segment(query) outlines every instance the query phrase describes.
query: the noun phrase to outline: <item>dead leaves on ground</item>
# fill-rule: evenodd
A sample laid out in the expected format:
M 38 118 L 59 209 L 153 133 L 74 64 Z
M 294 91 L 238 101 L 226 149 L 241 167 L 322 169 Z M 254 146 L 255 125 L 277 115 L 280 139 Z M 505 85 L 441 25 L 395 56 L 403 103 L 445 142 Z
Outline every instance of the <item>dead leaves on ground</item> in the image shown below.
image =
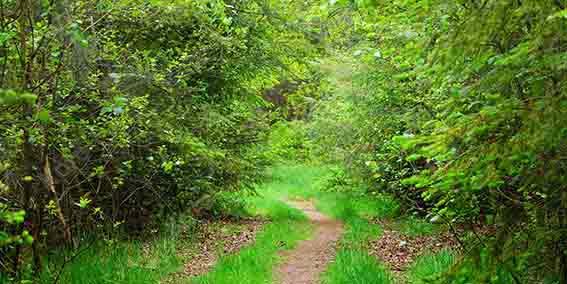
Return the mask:
M 194 233 L 196 237 L 194 240 L 189 241 L 190 244 L 178 249 L 178 256 L 184 263 L 183 270 L 167 278 L 173 279 L 188 278 L 204 274 L 211 270 L 221 256 L 229 254 L 235 254 L 243 248 L 253 243 L 258 233 L 267 222 L 266 220 L 250 219 L 236 221 L 221 221 L 207 222 L 199 226 L 199 229 Z
M 436 253 L 443 249 L 457 247 L 458 244 L 454 237 L 448 232 L 431 235 L 410 237 L 394 229 L 391 223 L 383 221 L 380 224 L 384 229 L 380 239 L 371 242 L 370 247 L 370 253 L 379 259 L 391 268 L 395 272 L 405 271 L 417 257 L 425 253 Z

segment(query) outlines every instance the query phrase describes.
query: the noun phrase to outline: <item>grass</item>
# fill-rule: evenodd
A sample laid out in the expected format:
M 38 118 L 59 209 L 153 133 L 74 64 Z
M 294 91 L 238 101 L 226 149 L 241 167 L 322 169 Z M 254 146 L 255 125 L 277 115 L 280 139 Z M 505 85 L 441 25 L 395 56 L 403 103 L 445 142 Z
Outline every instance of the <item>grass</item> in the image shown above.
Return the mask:
M 325 213 L 342 220 L 351 218 L 355 216 L 366 219 L 397 217 L 399 205 L 392 199 L 384 196 L 374 196 L 370 197 L 346 193 L 324 192 L 319 192 L 317 196 L 316 204 L 318 209 Z
M 283 165 L 272 168 L 269 173 L 272 183 L 267 187 L 258 191 L 262 196 L 273 199 L 291 199 L 295 198 L 308 199 L 316 197 L 319 194 L 318 187 L 319 182 L 328 174 L 329 168 L 324 166 L 312 165 Z
M 346 230 L 341 241 L 340 247 L 335 260 L 328 268 L 322 277 L 323 284 L 379 284 L 392 283 L 392 277 L 386 268 L 378 262 L 374 256 L 369 255 L 367 245 L 369 241 L 378 237 L 380 233 L 380 229 L 377 225 L 370 223 L 368 219 L 379 217 L 394 217 L 398 211 L 398 205 L 391 199 L 379 196 L 367 196 L 357 193 L 355 189 L 350 193 L 325 192 L 321 190 L 327 177 L 331 174 L 331 167 L 312 165 L 286 165 L 272 169 L 272 177 L 280 182 L 279 186 L 264 192 L 264 196 L 270 196 L 274 198 L 299 199 L 314 199 L 316 207 L 322 212 L 328 215 L 341 220 L 346 224 Z
M 396 216 L 399 206 L 391 199 L 385 197 L 357 195 L 355 191 L 351 193 L 323 192 L 318 189 L 329 172 L 329 168 L 315 168 L 307 166 L 299 166 L 292 170 L 299 175 L 316 173 L 315 180 L 311 179 L 312 185 L 300 190 L 287 191 L 284 195 L 288 197 L 309 198 L 314 198 L 318 209 L 328 215 L 341 220 L 345 223 L 346 230 L 341 240 L 340 248 L 337 253 L 335 261 L 329 266 L 322 277 L 323 284 L 384 284 L 393 282 L 389 271 L 377 261 L 375 257 L 368 254 L 368 243 L 379 236 L 381 231 L 378 226 L 369 222 L 371 218 Z
M 99 241 L 92 247 L 80 249 L 80 254 L 66 264 L 62 270 L 64 259 L 70 259 L 72 255 L 60 253 L 45 261 L 51 264 L 46 267 L 41 277 L 41 283 L 54 283 L 54 279 L 59 278 L 58 283 L 82 283 L 91 284 L 122 283 L 126 284 L 133 283 L 156 283 L 167 274 L 176 270 L 180 265 L 175 253 L 175 238 L 160 238 L 152 243 L 148 253 L 143 253 L 142 244 L 137 242 L 104 243 Z M 76 250 L 73 255 L 76 255 Z
M 328 268 L 323 277 L 323 284 L 384 284 L 393 283 L 391 275 L 387 269 L 377 261 L 375 257 L 368 254 L 368 249 L 367 245 L 370 240 L 378 237 L 381 232 L 379 227 L 352 213 L 356 211 L 352 208 L 342 212 L 341 219 L 345 221 L 346 231 L 341 241 L 339 250 L 337 253 L 335 261 Z
M 293 248 L 298 241 L 309 236 L 310 228 L 307 222 L 297 222 L 297 220 L 280 220 L 267 225 L 261 233 L 257 236 L 256 243 L 252 246 L 241 251 L 237 254 L 223 257 L 216 265 L 213 271 L 200 277 L 194 279 L 189 283 L 204 284 L 230 284 L 237 283 L 248 284 L 269 283 L 272 278 L 272 271 L 279 258 L 277 252 L 281 250 Z
M 388 270 L 377 261 L 375 257 L 368 254 L 368 242 L 378 237 L 381 232 L 380 228 L 376 225 L 369 222 L 364 216 L 370 213 L 379 214 L 381 210 L 375 211 L 368 211 L 372 208 L 381 208 L 388 205 L 378 204 L 373 200 L 358 198 L 348 198 L 348 196 L 343 194 L 333 194 L 322 197 L 318 203 L 323 211 L 345 222 L 346 230 L 340 244 L 340 248 L 336 256 L 335 262 L 330 265 L 323 276 L 323 284 L 383 284 L 392 283 L 392 278 Z
M 317 208 L 324 213 L 344 222 L 346 229 L 334 262 L 329 266 L 322 278 L 323 284 L 388 284 L 394 282 L 391 273 L 372 256 L 368 254 L 368 243 L 380 235 L 381 231 L 379 226 L 368 221 L 377 218 L 392 218 L 398 216 L 398 204 L 393 200 L 383 196 L 365 194 L 362 189 L 353 188 L 346 192 L 326 192 L 321 190 L 331 171 L 331 167 L 312 165 L 282 165 L 271 170 L 269 182 L 257 188 L 258 195 L 245 198 L 246 214 L 263 216 L 271 220 L 257 236 L 254 244 L 233 255 L 223 255 L 210 273 L 191 279 L 174 279 L 174 283 L 211 284 L 230 284 L 237 283 L 248 284 L 271 283 L 274 267 L 278 264 L 280 251 L 293 248 L 299 241 L 308 238 L 311 233 L 311 226 L 302 212 L 285 204 L 285 199 L 314 199 Z M 158 283 L 173 272 L 178 271 L 182 264 L 176 255 L 176 248 L 180 244 L 191 240 L 177 240 L 173 231 L 167 235 L 153 241 L 148 248 L 137 242 L 126 242 L 110 243 L 98 242 L 95 248 L 88 249 L 66 265 L 61 275 L 59 283 L 85 283 L 89 284 L 110 283 Z M 411 273 L 412 279 L 421 279 L 442 270 L 449 261 L 445 259 L 446 255 L 434 256 L 421 259 Z M 409 234 L 431 234 L 437 230 L 434 225 L 412 218 L 407 218 L 398 223 L 401 230 Z M 51 283 L 65 255 L 61 253 L 46 261 L 53 264 L 45 271 L 43 277 L 45 283 Z
M 190 283 L 199 284 L 248 284 L 271 283 L 274 268 L 279 260 L 278 252 L 282 250 L 291 249 L 301 240 L 308 238 L 311 233 L 311 226 L 302 212 L 285 204 L 282 199 L 289 197 L 293 191 L 306 193 L 308 188 L 312 183 L 315 172 L 308 172 L 298 171 L 293 167 L 283 167 L 272 170 L 272 181 L 258 188 L 258 196 L 247 198 L 247 209 L 251 214 L 263 216 L 269 218 L 272 222 L 265 227 L 256 238 L 255 244 L 242 250 L 237 254 L 222 257 L 211 272 L 191 280 Z
M 451 266 L 455 263 L 456 258 L 455 253 L 449 250 L 443 250 L 439 252 L 434 254 L 427 254 L 423 255 L 416 260 L 410 268 L 406 275 L 408 279 L 408 283 L 423 284 L 427 283 L 431 283 L 440 275 L 445 272 L 449 270 Z
M 255 245 L 233 256 L 227 256 L 220 261 L 212 272 L 193 281 L 194 284 L 270 283 L 274 266 L 277 262 L 277 251 L 293 247 L 297 241 L 308 236 L 309 229 L 300 212 L 285 205 L 281 200 L 288 199 L 315 199 L 317 208 L 326 214 L 344 221 L 346 225 L 346 231 L 341 241 L 341 248 L 337 253 L 336 259 L 322 277 L 325 284 L 345 284 L 349 283 L 374 284 L 392 283 L 391 274 L 375 258 L 367 253 L 367 243 L 380 235 L 380 228 L 367 220 L 372 217 L 391 216 L 397 212 L 397 204 L 389 198 L 356 196 L 345 193 L 320 192 L 320 186 L 329 172 L 329 168 L 323 166 L 305 165 L 284 165 L 271 170 L 272 182 L 258 190 L 259 196 L 249 199 L 249 211 L 260 215 L 269 216 L 274 222 L 259 235 Z
M 430 223 L 425 220 L 411 216 L 406 218 L 396 220 L 396 221 L 393 225 L 396 230 L 402 233 L 411 237 L 424 236 L 433 235 L 438 233 L 443 230 L 443 225 Z
M 288 165 L 272 170 L 272 180 L 258 188 L 259 195 L 245 198 L 247 214 L 263 216 L 272 221 L 257 236 L 256 243 L 237 254 L 222 256 L 212 272 L 191 280 L 174 277 L 166 278 L 173 283 L 212 283 L 216 284 L 231 283 L 266 283 L 271 279 L 274 266 L 278 260 L 278 251 L 292 248 L 298 241 L 309 237 L 311 228 L 309 223 L 301 211 L 287 206 L 282 200 L 290 192 L 294 191 L 306 193 L 310 192 L 313 180 L 321 170 L 313 167 L 309 172 Z M 176 248 L 180 245 L 187 245 L 192 239 L 181 240 L 177 238 L 178 233 L 175 229 L 167 228 L 169 232 L 149 243 L 143 243 L 135 241 L 96 241 L 94 245 L 70 252 L 60 251 L 52 254 L 43 261 L 48 264 L 41 275 L 40 283 L 53 283 L 55 278 L 59 278 L 58 283 L 71 284 L 105 284 L 109 283 L 130 284 L 158 283 L 181 268 L 182 264 L 176 253 Z M 9 281 L 0 276 L 0 284 Z M 81 253 L 75 256 L 78 250 Z
M 384 267 L 377 262 L 374 257 L 370 256 L 364 252 L 359 250 L 352 250 L 342 249 L 337 254 L 335 261 L 327 270 L 323 277 L 323 284 L 379 284 L 392 283 L 392 277 L 385 267 Z

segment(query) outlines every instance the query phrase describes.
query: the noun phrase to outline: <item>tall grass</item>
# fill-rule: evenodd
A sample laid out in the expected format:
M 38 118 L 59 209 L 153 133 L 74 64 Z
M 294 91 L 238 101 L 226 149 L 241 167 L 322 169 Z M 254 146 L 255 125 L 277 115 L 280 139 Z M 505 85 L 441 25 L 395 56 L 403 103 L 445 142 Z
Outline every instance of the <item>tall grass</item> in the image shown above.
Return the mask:
M 328 195 L 318 202 L 319 206 L 326 212 L 344 221 L 346 225 L 346 230 L 340 244 L 340 248 L 336 256 L 335 262 L 330 265 L 323 276 L 323 284 L 385 284 L 392 283 L 392 278 L 389 272 L 383 265 L 379 264 L 375 257 L 368 254 L 368 249 L 367 245 L 370 240 L 378 237 L 381 232 L 380 228 L 376 225 L 371 223 L 365 218 L 361 217 L 361 214 L 370 213 L 366 210 L 375 206 L 368 206 L 374 202 L 372 200 L 358 199 L 349 199 L 348 196 L 340 195 Z M 379 211 L 372 211 L 377 214 Z
M 322 283 L 327 284 L 383 284 L 392 283 L 392 277 L 385 267 L 379 264 L 375 259 L 375 258 L 360 250 L 355 250 L 341 249 L 337 254 L 335 262 L 331 265 L 323 276 L 323 280 Z
M 44 260 L 49 263 L 42 272 L 40 283 L 50 284 L 55 282 L 65 284 L 105 284 L 110 283 L 133 284 L 156 283 L 167 274 L 176 270 L 181 264 L 177 258 L 175 251 L 175 238 L 165 237 L 157 240 L 144 250 L 143 245 L 138 242 L 120 242 L 110 243 L 98 242 L 91 247 L 82 248 L 71 253 L 59 253 Z
M 443 225 L 439 224 L 434 224 L 426 221 L 426 220 L 411 216 L 404 218 L 398 219 L 394 224 L 394 228 L 398 231 L 406 235 L 413 237 L 418 236 L 422 236 L 433 235 L 443 230 Z
M 427 254 L 423 255 L 416 260 L 408 271 L 407 273 L 408 283 L 423 284 L 427 283 L 431 283 L 438 278 L 442 274 L 449 270 L 451 266 L 455 263 L 455 253 L 451 251 L 447 250 L 443 250 L 439 252 L 434 254 Z

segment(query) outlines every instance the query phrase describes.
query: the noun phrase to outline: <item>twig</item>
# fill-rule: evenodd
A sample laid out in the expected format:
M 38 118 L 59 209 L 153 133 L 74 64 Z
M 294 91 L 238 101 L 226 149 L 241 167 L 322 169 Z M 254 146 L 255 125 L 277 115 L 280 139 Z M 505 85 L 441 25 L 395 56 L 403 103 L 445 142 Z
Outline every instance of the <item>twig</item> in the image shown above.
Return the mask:
M 65 266 L 73 261 L 79 256 L 83 253 L 90 249 L 96 242 L 96 240 L 98 239 L 94 238 L 93 239 L 86 247 L 79 251 L 75 254 L 69 259 L 65 260 L 58 272 L 57 276 L 54 279 L 53 284 L 57 284 L 64 270 Z

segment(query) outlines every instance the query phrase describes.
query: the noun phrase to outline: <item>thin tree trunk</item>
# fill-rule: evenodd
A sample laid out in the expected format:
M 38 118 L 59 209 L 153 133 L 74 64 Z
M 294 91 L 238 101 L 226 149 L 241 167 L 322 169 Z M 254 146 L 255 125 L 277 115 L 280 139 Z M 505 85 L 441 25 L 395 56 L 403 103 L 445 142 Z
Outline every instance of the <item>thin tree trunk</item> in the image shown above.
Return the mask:
M 33 168 L 34 162 L 34 147 L 30 141 L 30 133 L 28 128 L 24 126 L 23 133 L 23 178 L 22 182 L 23 190 L 23 201 L 22 199 L 23 208 L 26 212 L 26 221 L 17 229 L 17 234 L 21 235 L 25 228 L 25 224 L 33 222 L 30 216 L 32 209 L 33 180 L 34 172 Z M 22 77 L 21 88 L 25 91 L 30 89 L 32 80 L 31 75 L 32 70 L 28 57 L 28 25 L 27 21 L 30 11 L 30 6 L 28 0 L 22 0 L 19 8 L 21 11 L 18 21 L 19 25 L 19 59 L 22 70 Z M 19 270 L 20 258 L 22 249 L 22 245 L 17 245 L 15 250 L 13 270 L 17 274 Z M 26 117 L 31 117 L 33 113 L 33 106 L 25 104 L 23 115 Z
M 58 194 L 55 188 L 55 182 L 53 177 L 48 155 L 47 152 L 45 156 L 44 166 L 43 171 L 44 169 L 44 174 L 46 178 L 47 187 L 53 196 L 56 207 L 56 214 L 63 228 L 62 228 L 64 235 L 64 239 L 67 244 L 71 244 L 71 230 L 69 226 L 66 221 L 65 217 L 61 209 L 59 198 Z

